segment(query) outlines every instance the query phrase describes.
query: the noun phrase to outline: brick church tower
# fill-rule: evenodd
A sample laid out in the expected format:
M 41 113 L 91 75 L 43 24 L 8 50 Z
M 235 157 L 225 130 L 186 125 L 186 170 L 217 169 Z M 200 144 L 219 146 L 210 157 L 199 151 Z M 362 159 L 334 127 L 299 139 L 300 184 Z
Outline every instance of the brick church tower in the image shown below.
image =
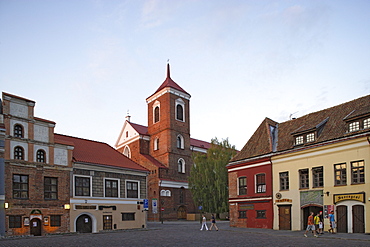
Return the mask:
M 140 125 L 131 122 L 129 117 L 125 122 L 123 128 L 116 144 L 117 150 L 123 153 L 139 164 L 150 170 L 150 174 L 148 177 L 148 193 L 149 205 L 148 220 L 152 221 L 182 219 L 186 219 L 188 215 L 196 212 L 187 181 L 190 174 L 190 170 L 192 166 L 192 152 L 206 152 L 210 145 L 210 143 L 190 138 L 190 94 L 173 81 L 170 76 L 170 65 L 167 63 L 167 76 L 165 80 L 155 92 L 146 99 L 148 112 L 148 127 Z

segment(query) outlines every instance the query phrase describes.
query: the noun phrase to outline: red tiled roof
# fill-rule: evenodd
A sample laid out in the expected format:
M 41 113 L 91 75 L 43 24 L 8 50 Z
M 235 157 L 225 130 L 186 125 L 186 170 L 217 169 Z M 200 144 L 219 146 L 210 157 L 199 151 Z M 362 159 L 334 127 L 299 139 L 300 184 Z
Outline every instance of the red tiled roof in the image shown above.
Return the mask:
M 112 147 L 105 143 L 63 135 L 59 134 L 55 134 L 55 142 L 60 143 L 72 143 L 74 147 L 73 154 L 73 158 L 75 162 L 81 162 L 94 164 L 111 166 L 123 168 L 132 170 L 145 171 L 149 171 L 117 151 Z
M 202 148 L 207 149 L 209 149 L 211 147 L 211 143 L 204 141 L 192 138 L 190 138 L 190 145 L 193 146 Z
M 362 116 L 370 116 L 370 95 L 368 95 L 363 97 L 326 109 L 317 112 L 311 113 L 296 119 L 291 120 L 281 123 L 277 123 L 267 118 L 264 120 L 243 148 L 231 161 L 231 162 L 255 157 L 275 152 L 291 150 L 295 148 L 301 148 L 303 145 L 295 146 L 294 143 L 294 136 L 304 134 L 302 133 L 315 132 L 315 141 L 304 144 L 303 146 L 317 145 L 319 143 L 335 140 L 357 134 L 370 132 L 370 129 L 365 129 L 348 133 L 347 128 L 347 121 L 355 119 Z M 274 138 L 268 126 L 273 126 L 277 127 L 277 134 Z M 276 146 L 275 151 L 273 148 L 274 142 Z
M 147 135 L 148 127 L 146 126 L 142 126 L 144 125 L 137 124 L 130 122 L 128 123 L 141 135 Z
M 185 93 L 189 95 L 188 93 L 175 82 L 171 79 L 170 74 L 170 66 L 171 65 L 167 64 L 167 76 L 165 80 L 161 85 L 155 92 L 155 93 L 148 97 L 149 98 L 158 92 L 167 87 L 173 88 L 181 92 Z
M 44 119 L 38 117 L 34 117 L 34 119 L 39 121 L 46 122 L 54 124 L 57 124 L 53 121 Z
M 148 160 L 154 165 L 160 168 L 163 168 L 168 169 L 168 167 L 167 167 L 158 161 L 153 157 L 149 155 L 144 154 L 140 154 L 143 156 Z

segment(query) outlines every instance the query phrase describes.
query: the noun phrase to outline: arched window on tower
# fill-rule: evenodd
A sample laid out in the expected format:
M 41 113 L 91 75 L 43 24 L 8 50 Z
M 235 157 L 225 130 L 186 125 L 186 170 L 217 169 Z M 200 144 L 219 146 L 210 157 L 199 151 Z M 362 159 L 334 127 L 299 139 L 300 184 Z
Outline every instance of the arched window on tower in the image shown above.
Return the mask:
M 19 124 L 15 124 L 17 125 L 14 125 L 14 137 L 16 137 L 23 138 L 24 136 L 23 126 Z
M 175 103 L 176 107 L 176 120 L 183 121 L 185 121 L 185 102 L 180 98 L 178 99 L 177 99 Z
M 128 146 L 125 146 L 124 151 L 123 153 L 126 157 L 131 158 L 131 155 L 130 150 Z
M 156 123 L 160 121 L 160 103 L 158 100 L 154 102 L 153 107 L 153 122 Z
M 45 163 L 46 161 L 46 155 L 45 151 L 40 149 L 40 150 L 37 151 L 36 156 L 36 161 L 38 162 Z
M 184 139 L 182 135 L 180 133 L 177 137 L 177 148 L 184 149 Z
M 159 150 L 159 138 L 157 138 L 159 137 L 155 138 L 154 143 L 154 150 Z
M 178 172 L 181 173 L 185 173 L 185 163 L 184 159 L 180 158 L 178 161 Z

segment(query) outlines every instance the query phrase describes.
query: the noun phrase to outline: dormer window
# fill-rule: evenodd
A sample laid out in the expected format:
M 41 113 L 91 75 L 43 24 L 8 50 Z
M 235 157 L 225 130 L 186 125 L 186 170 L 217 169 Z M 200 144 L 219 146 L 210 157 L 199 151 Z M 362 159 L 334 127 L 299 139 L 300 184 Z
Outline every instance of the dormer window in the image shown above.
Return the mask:
M 313 142 L 315 138 L 315 134 L 314 133 L 311 133 L 307 134 L 306 138 L 306 142 Z
M 295 144 L 298 145 L 303 144 L 303 136 L 297 136 L 295 139 Z
M 349 132 L 358 131 L 360 128 L 360 122 L 358 121 L 356 121 L 349 124 Z

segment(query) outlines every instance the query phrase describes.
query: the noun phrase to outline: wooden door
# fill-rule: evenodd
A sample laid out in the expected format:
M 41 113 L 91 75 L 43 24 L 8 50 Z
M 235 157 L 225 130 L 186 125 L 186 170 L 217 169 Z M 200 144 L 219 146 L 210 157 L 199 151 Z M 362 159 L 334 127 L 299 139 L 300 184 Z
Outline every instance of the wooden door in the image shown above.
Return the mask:
M 30 221 L 30 234 L 36 236 L 41 236 L 41 220 L 37 218 L 35 218 Z
M 352 207 L 352 215 L 353 223 L 352 221 L 353 227 L 353 233 L 365 233 L 364 213 L 364 206 L 360 205 L 356 205 Z
M 112 215 L 103 215 L 103 230 L 112 230 Z
M 184 206 L 180 206 L 178 209 L 177 215 L 178 213 L 178 219 L 186 219 L 187 217 L 186 207 Z
M 279 230 L 291 230 L 291 205 L 282 205 L 280 206 L 279 207 Z
M 348 231 L 348 219 L 347 210 L 347 206 L 343 205 L 341 206 L 337 206 L 337 232 L 343 233 L 347 233 Z
M 91 216 L 86 215 L 82 215 L 80 216 L 79 216 L 76 222 L 76 231 L 80 233 L 91 233 L 92 231 L 92 221 L 90 217 Z

